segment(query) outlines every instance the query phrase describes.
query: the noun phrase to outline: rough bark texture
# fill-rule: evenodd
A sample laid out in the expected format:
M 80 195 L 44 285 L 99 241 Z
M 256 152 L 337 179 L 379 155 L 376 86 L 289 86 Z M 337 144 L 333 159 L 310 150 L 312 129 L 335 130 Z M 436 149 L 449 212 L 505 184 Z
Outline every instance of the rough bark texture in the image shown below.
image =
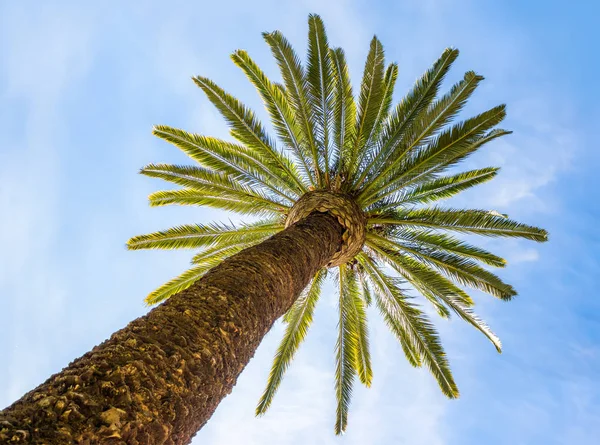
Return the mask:
M 0 444 L 186 444 L 207 421 L 223 398 L 230 393 L 239 375 L 251 358 L 264 336 L 278 318 L 284 314 L 318 269 L 326 265 L 342 244 L 342 228 L 336 219 L 325 213 L 315 213 L 262 243 L 237 254 L 216 267 L 190 288 L 172 297 L 168 301 L 131 323 L 0 413 Z
M 361 251 L 365 241 L 366 235 L 366 219 L 364 214 L 361 209 L 351 197 L 345 194 L 326 190 L 317 190 L 307 192 L 294 204 L 287 217 L 286 222 L 286 227 L 295 223 L 315 211 L 326 212 L 335 217 L 344 229 L 342 236 L 342 247 L 331 259 L 327 266 L 330 267 L 338 266 L 351 260 Z

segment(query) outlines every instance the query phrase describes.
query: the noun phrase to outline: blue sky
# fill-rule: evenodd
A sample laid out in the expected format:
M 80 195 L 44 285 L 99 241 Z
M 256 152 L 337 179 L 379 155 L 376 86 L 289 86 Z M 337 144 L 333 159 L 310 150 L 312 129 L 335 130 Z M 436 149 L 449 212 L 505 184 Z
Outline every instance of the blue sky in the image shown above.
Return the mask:
M 448 45 L 462 50 L 449 81 L 471 68 L 487 77 L 466 111 L 478 111 L 507 102 L 509 116 L 503 125 L 516 133 L 493 143 L 464 166 L 502 166 L 498 179 L 455 200 L 452 205 L 491 208 L 551 231 L 548 244 L 482 239 L 481 244 L 506 256 L 510 266 L 500 274 L 518 288 L 520 296 L 508 304 L 477 294 L 478 310 L 505 343 L 502 356 L 474 330 L 456 320 L 438 322 L 462 396 L 459 400 L 446 401 L 425 369 L 412 369 L 374 311 L 370 314 L 375 376 L 372 389 L 356 388 L 346 436 L 334 437 L 333 350 L 335 339 L 335 296 L 331 289 L 318 307 L 314 324 L 268 415 L 256 420 L 252 411 L 263 387 L 282 328 L 278 324 L 266 338 L 237 385 L 193 443 L 371 444 L 593 444 L 600 435 L 600 307 L 596 289 L 600 271 L 598 221 L 599 156 L 593 136 L 600 118 L 597 51 L 599 7 L 592 2 L 456 0 L 387 1 L 219 1 L 209 5 L 198 2 L 93 2 L 0 2 L 0 292 L 2 355 L 0 363 L 0 406 L 4 407 L 145 311 L 143 296 L 188 265 L 189 252 L 127 252 L 123 245 L 130 236 L 189 222 L 205 222 L 230 216 L 207 209 L 148 208 L 145 196 L 164 185 L 135 173 L 149 162 L 185 162 L 184 156 L 149 133 L 153 124 L 166 124 L 224 138 L 228 129 L 189 78 L 197 73 L 211 77 L 258 111 L 261 102 L 227 55 L 243 47 L 274 77 L 276 68 L 259 33 L 279 28 L 304 53 L 309 11 L 323 15 L 331 42 L 346 49 L 355 85 L 359 79 L 371 36 L 376 33 L 383 42 L 388 60 L 399 62 L 398 94 L 402 94 Z

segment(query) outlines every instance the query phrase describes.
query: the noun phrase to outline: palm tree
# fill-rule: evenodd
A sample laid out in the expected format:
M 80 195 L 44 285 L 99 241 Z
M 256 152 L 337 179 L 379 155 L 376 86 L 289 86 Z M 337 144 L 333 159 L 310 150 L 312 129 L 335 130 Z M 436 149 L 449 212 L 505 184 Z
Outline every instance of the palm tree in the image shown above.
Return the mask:
M 458 390 L 436 330 L 422 308 L 414 302 L 413 291 L 424 297 L 441 317 L 448 318 L 452 312 L 482 332 L 500 352 L 501 342 L 472 310 L 475 301 L 463 290 L 466 286 L 509 301 L 517 292 L 483 266 L 504 267 L 507 262 L 494 254 L 452 236 L 451 232 L 546 241 L 547 231 L 513 221 L 495 211 L 446 208 L 431 204 L 494 178 L 498 168 L 485 168 L 458 173 L 451 169 L 486 143 L 511 132 L 496 128 L 506 115 L 502 104 L 460 122 L 452 123 L 483 78 L 471 71 L 445 94 L 438 95 L 442 82 L 459 51 L 448 48 L 396 106 L 391 107 L 398 65 L 385 65 L 382 44 L 373 36 L 358 95 L 355 100 L 343 49 L 330 47 L 320 17 L 309 15 L 308 64 L 304 67 L 288 42 L 279 31 L 263 34 L 281 70 L 283 84 L 271 81 L 245 51 L 236 51 L 231 57 L 257 89 L 281 143 L 278 147 L 251 110 L 206 77 L 193 79 L 228 122 L 235 142 L 190 133 L 167 126 L 155 126 L 154 134 L 179 148 L 197 163 L 193 166 L 150 164 L 140 173 L 178 184 L 179 189 L 152 193 L 150 205 L 199 205 L 228 210 L 255 217 L 247 225 L 192 224 L 134 237 L 127 242 L 130 249 L 198 249 L 190 269 L 152 292 L 145 300 L 150 304 L 167 301 L 117 333 L 1 413 L 0 439 L 23 443 L 73 442 L 96 443 L 109 437 L 117 443 L 186 444 L 230 390 L 271 325 L 282 315 L 287 326 L 256 412 L 262 415 L 268 408 L 297 349 L 305 337 L 325 278 L 330 274 L 339 286 L 339 329 L 335 352 L 336 434 L 345 431 L 354 378 L 369 387 L 372 379 L 366 307 L 374 303 L 413 366 L 426 365 L 447 397 L 458 397 Z

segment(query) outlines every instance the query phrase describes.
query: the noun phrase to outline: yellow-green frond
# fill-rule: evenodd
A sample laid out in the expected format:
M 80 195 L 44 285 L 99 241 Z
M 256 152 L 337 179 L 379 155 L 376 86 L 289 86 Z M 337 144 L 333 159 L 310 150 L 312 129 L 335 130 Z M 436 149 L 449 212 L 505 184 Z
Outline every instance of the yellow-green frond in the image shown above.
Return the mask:
M 364 165 L 358 179 L 354 185 L 355 189 L 359 189 L 367 177 L 375 176 L 405 138 L 406 133 L 413 123 L 430 104 L 435 98 L 445 76 L 458 55 L 458 49 L 446 49 L 442 55 L 426 73 L 417 81 L 412 89 L 399 103 L 383 127 L 381 136 L 371 158 L 369 160 L 368 164 Z
M 280 180 L 284 180 L 289 190 L 301 194 L 307 191 L 305 185 L 300 180 L 294 164 L 282 153 L 277 150 L 274 142 L 267 134 L 253 112 L 236 99 L 210 80 L 201 76 L 197 76 L 192 79 L 205 93 L 209 99 L 221 113 L 231 127 L 231 134 L 239 141 L 248 147 L 257 151 L 265 161 L 265 167 L 276 173 Z
M 421 363 L 417 357 L 425 364 L 436 379 L 443 393 L 450 398 L 456 398 L 459 394 L 458 389 L 451 373 L 447 359 L 435 329 L 423 312 L 415 305 L 411 303 L 409 297 L 403 294 L 399 287 L 395 285 L 394 280 L 382 271 L 366 256 L 362 256 L 359 260 L 368 271 L 377 290 L 375 294 L 377 304 L 388 325 L 399 338 L 409 362 L 415 365 Z
M 258 404 L 256 410 L 256 415 L 261 415 L 265 413 L 271 404 L 274 396 L 281 382 L 285 372 L 292 360 L 296 351 L 306 336 L 312 320 L 314 309 L 320 295 L 322 285 L 327 273 L 327 269 L 321 269 L 313 279 L 311 283 L 303 293 L 296 301 L 288 313 L 286 320 L 287 325 L 284 336 L 276 353 L 267 384 Z
M 167 299 L 173 295 L 182 291 L 190 287 L 203 276 L 206 272 L 212 268 L 212 266 L 201 264 L 187 270 L 180 275 L 170 280 L 151 292 L 145 299 L 145 302 L 149 305 L 157 304 Z
M 397 160 L 389 169 L 389 178 L 381 174 L 372 184 L 371 193 L 360 200 L 367 205 L 373 201 L 373 197 L 380 199 L 393 193 L 402 188 L 407 188 L 424 179 L 431 178 L 431 175 L 451 165 L 455 159 L 460 158 L 472 151 L 473 144 L 486 135 L 487 131 L 502 121 L 505 116 L 505 106 L 499 106 L 470 119 L 455 125 L 441 133 L 421 148 L 413 150 L 405 154 L 402 159 Z
M 449 252 L 461 256 L 474 259 L 488 265 L 496 267 L 505 267 L 506 260 L 482 248 L 471 245 L 449 235 L 426 229 L 403 228 L 394 227 L 385 232 L 387 237 L 391 239 L 406 242 L 414 243 L 425 248 Z
M 350 330 L 355 338 L 353 343 L 355 348 L 354 357 L 354 366 L 360 381 L 366 386 L 370 387 L 372 380 L 372 372 L 369 345 L 367 318 L 365 304 L 361 294 L 362 289 L 358 274 L 348 267 L 344 275 L 346 282 L 344 285 L 346 292 L 344 303 L 348 304 L 348 310 L 350 314 Z
M 349 184 L 355 175 L 358 167 L 358 161 L 361 156 L 361 150 L 365 148 L 365 144 L 377 122 L 384 91 L 382 87 L 384 75 L 384 51 L 380 41 L 374 36 L 371 41 L 370 49 L 366 61 L 358 100 L 356 128 L 348 162 L 349 174 Z
M 302 132 L 305 143 L 306 156 L 310 157 L 315 181 L 319 187 L 322 183 L 323 177 L 321 170 L 319 152 L 315 136 L 313 116 L 309 101 L 306 74 L 297 55 L 287 40 L 279 31 L 269 33 L 263 33 L 263 37 L 271 49 L 273 55 L 276 60 L 282 75 L 288 99 L 291 106 L 294 111 L 297 122 Z
M 394 252 L 407 255 L 423 263 L 431 266 L 459 284 L 481 290 L 502 299 L 508 300 L 516 295 L 516 291 L 509 285 L 503 282 L 500 278 L 488 271 L 480 267 L 470 259 L 449 253 L 426 248 L 422 246 L 408 244 L 391 240 L 375 234 L 371 233 L 367 235 L 367 240 Z
M 347 275 L 349 273 L 347 265 L 342 265 L 339 268 L 339 307 L 338 336 L 335 349 L 335 360 L 336 358 L 335 373 L 336 414 L 335 431 L 336 435 L 342 434 L 346 430 L 348 418 L 348 413 L 352 392 L 353 383 L 356 373 L 355 365 L 356 361 L 356 337 L 352 325 L 353 311 L 349 294 L 350 290 L 348 286 L 349 282 Z
M 129 250 L 150 249 L 165 249 L 200 248 L 220 243 L 235 243 L 249 234 L 256 233 L 272 233 L 283 228 L 283 224 L 267 221 L 267 222 L 237 227 L 233 225 L 217 224 L 215 223 L 206 225 L 200 224 L 184 225 L 157 232 L 133 237 L 126 243 Z
M 329 45 L 324 25 L 320 17 L 315 14 L 310 14 L 308 20 L 309 24 L 308 43 L 308 59 L 306 74 L 309 100 L 313 114 L 314 129 L 319 152 L 323 161 L 324 177 L 324 184 L 329 187 L 330 173 L 330 130 L 333 113 L 333 71 L 332 62 L 329 57 Z
M 412 204 L 428 204 L 443 199 L 447 199 L 463 191 L 475 186 L 491 180 L 496 176 L 499 168 L 491 168 L 472 170 L 450 176 L 435 178 L 429 181 L 423 183 L 413 188 L 404 188 L 399 191 L 399 197 L 384 207 L 379 207 L 379 211 L 385 208 L 395 208 Z
M 336 173 L 336 179 L 338 183 L 334 183 L 334 188 L 339 190 L 342 179 L 347 179 L 348 175 L 348 164 L 351 154 L 352 146 L 355 136 L 356 106 L 353 95 L 352 86 L 346 61 L 344 51 L 340 48 L 330 49 L 329 55 L 333 66 L 334 91 L 333 142 L 333 167 Z
M 495 237 L 511 237 L 522 238 L 540 242 L 547 241 L 548 235 L 546 230 L 514 221 L 493 211 L 467 209 L 463 210 L 434 207 L 419 209 L 398 210 L 388 215 L 383 215 L 379 217 L 373 217 L 369 219 L 369 224 L 382 225 L 413 226 L 426 228 L 437 229 Z
M 359 202 L 366 202 L 375 194 L 377 189 L 382 187 L 380 179 L 386 179 L 392 174 L 400 163 L 404 161 L 406 155 L 411 155 L 413 149 L 417 148 L 421 143 L 445 125 L 460 111 L 483 77 L 477 75 L 473 72 L 467 72 L 463 80 L 454 85 L 448 93 L 433 103 L 427 110 L 423 110 L 421 114 L 406 131 L 403 142 L 389 155 L 387 163 L 382 166 L 381 172 L 375 175 L 364 189 L 359 198 Z
M 231 56 L 234 63 L 242 69 L 248 78 L 257 89 L 270 116 L 274 127 L 278 135 L 285 145 L 290 148 L 298 161 L 304 173 L 304 177 L 309 184 L 315 185 L 310 166 L 311 164 L 310 156 L 307 152 L 304 134 L 288 101 L 285 91 L 270 81 L 254 61 L 250 58 L 246 52 L 242 50 L 238 50 Z
M 153 134 L 173 144 L 202 166 L 230 176 L 232 178 L 258 188 L 264 188 L 293 203 L 297 194 L 290 190 L 286 180 L 281 178 L 277 171 L 267 166 L 268 162 L 256 151 L 241 145 L 235 144 L 215 138 L 190 133 L 167 126 L 154 126 Z
M 241 192 L 228 191 L 207 187 L 208 190 L 189 189 L 158 191 L 149 195 L 149 204 L 153 207 L 169 205 L 182 205 L 205 206 L 226 210 L 242 214 L 246 214 L 262 216 L 266 215 L 271 216 L 284 213 L 285 208 L 266 199 Z

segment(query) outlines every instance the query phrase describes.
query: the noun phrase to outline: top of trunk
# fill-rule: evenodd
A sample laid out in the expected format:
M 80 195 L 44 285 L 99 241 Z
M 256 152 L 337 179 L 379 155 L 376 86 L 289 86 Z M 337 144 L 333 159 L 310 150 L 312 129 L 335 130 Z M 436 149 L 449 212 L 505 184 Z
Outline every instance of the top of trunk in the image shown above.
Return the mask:
M 342 193 L 337 193 L 325 190 L 318 190 L 308 192 L 301 197 L 294 205 L 290 211 L 286 220 L 286 227 L 290 226 L 303 218 L 316 211 L 329 214 L 336 218 L 344 230 L 342 237 L 342 245 L 327 265 L 327 267 L 332 267 L 341 265 L 353 259 L 361 250 L 365 242 L 366 230 L 366 219 L 361 209 L 351 197 Z

